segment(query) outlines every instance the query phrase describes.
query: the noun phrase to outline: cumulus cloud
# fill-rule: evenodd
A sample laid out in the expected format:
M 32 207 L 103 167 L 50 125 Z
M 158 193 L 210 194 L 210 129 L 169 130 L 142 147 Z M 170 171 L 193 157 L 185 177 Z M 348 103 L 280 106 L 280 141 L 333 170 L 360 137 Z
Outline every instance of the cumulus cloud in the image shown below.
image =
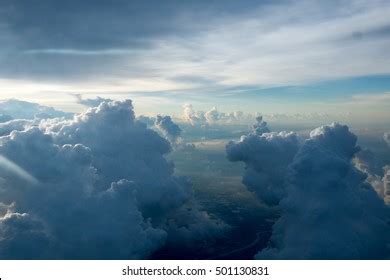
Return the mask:
M 9 99 L 11 100 L 6 100 L 0 101 L 0 115 L 7 115 L 8 120 L 13 119 L 32 119 L 36 118 L 40 119 L 55 118 L 69 118 L 73 117 L 73 113 L 68 113 L 56 110 L 54 108 L 40 105 L 40 104 L 24 101 L 13 99 Z
M 362 169 L 372 172 L 377 171 L 377 167 L 366 163 L 372 160 L 372 155 L 366 151 L 361 153 L 357 164 L 352 161 L 360 149 L 356 144 L 357 138 L 346 126 L 335 123 L 317 128 L 310 133 L 310 138 L 301 143 L 295 134 L 277 133 L 255 133 L 256 125 L 253 132 L 236 142 L 231 142 L 226 146 L 228 158 L 233 161 L 243 161 L 246 166 L 242 182 L 257 194 L 260 199 L 270 205 L 278 205 L 282 215 L 273 227 L 273 232 L 268 247 L 257 254 L 255 258 L 266 259 L 364 259 L 385 258 L 389 256 L 390 232 L 389 222 L 390 218 L 389 208 L 366 180 L 368 176 L 354 166 L 358 165 Z M 382 192 L 387 192 L 386 175 L 383 180 Z M 382 179 L 376 178 L 379 183 Z
M 278 133 L 269 131 L 266 123 L 259 116 L 255 125 L 253 125 L 253 130 L 248 136 L 242 136 L 239 141 L 232 141 L 227 144 L 226 149 L 228 159 L 233 162 L 240 161 L 245 162 L 245 169 L 243 177 L 243 183 L 261 199 L 265 203 L 269 205 L 277 205 L 285 193 L 284 186 L 284 178 L 288 166 L 292 161 L 298 149 L 298 139 L 296 134 L 291 132 L 282 132 Z
M 205 113 L 204 116 L 207 122 L 208 123 L 212 124 L 217 122 L 221 117 L 221 115 L 216 108 L 217 107 L 213 107 L 213 108 Z
M 200 111 L 198 111 L 196 112 L 191 104 L 184 104 L 183 107 L 183 119 L 193 125 L 203 124 L 205 121 L 204 112 Z
M 108 99 L 100 97 L 99 96 L 95 98 L 90 98 L 86 99 L 80 94 L 73 94 L 73 95 L 76 99 L 78 104 L 80 104 L 89 107 L 95 107 L 99 105 L 103 102 L 108 102 L 113 100 L 109 99 Z
M 145 123 L 147 126 L 148 127 L 153 127 L 155 123 L 156 119 L 153 117 L 146 116 L 142 115 L 139 116 L 138 115 L 136 119 L 141 122 Z
M 310 136 L 300 148 L 289 167 L 288 177 L 286 179 L 286 196 L 280 201 L 281 216 L 273 228 L 273 233 L 269 247 L 259 253 L 256 258 L 309 259 L 357 259 L 386 258 L 389 253 L 389 210 L 370 185 L 365 182 L 366 176 L 354 167 L 351 161 L 354 155 L 359 149 L 356 145 L 357 137 L 349 131 L 348 127 L 334 123 L 329 126 L 323 126 L 312 131 Z
M 180 136 L 182 131 L 180 127 L 172 121 L 171 117 L 169 116 L 162 116 L 158 115 L 156 118 L 154 125 L 172 145 L 175 145 L 179 143 L 181 139 Z
M 184 178 L 174 176 L 174 166 L 163 156 L 170 151 L 170 144 L 143 123 L 136 120 L 131 101 L 121 101 L 103 102 L 97 107 L 91 108 L 70 120 L 58 119 L 41 121 L 39 126 L 32 126 L 20 131 L 15 130 L 0 138 L 0 153 L 10 162 L 36 179 L 36 184 L 28 183 L 20 172 L 0 172 L 0 182 L 1 200 L 4 210 L 0 213 L 0 258 L 7 258 L 125 258 L 145 258 L 162 246 L 166 241 L 179 243 L 189 238 L 194 242 L 204 237 L 211 232 L 218 234 L 225 226 L 209 217 L 206 213 L 200 211 L 192 195 L 191 184 Z M 30 255 L 25 255 L 24 249 L 29 250 Z
M 251 114 L 246 114 L 241 111 L 228 112 L 230 113 L 221 112 L 215 107 L 206 112 L 202 111 L 195 111 L 191 104 L 184 104 L 183 107 L 183 115 L 182 117 L 184 121 L 189 123 L 194 126 L 197 125 L 201 126 L 218 125 L 241 124 L 246 124 L 252 122 L 254 116 Z
M 18 119 L 14 119 L 16 120 L 11 120 L 7 122 L 1 123 L 0 124 L 0 136 L 5 136 L 9 134 L 13 131 L 22 131 L 28 128 L 29 127 L 36 125 L 38 125 L 39 121 L 39 120 L 36 119 L 32 120 Z
M 2 232 L 0 247 L 0 258 L 25 258 L 24 252 L 34 245 L 36 239 L 40 240 L 41 247 L 29 252 L 31 258 L 142 258 L 163 244 L 165 237 L 165 232 L 154 228 L 144 220 L 137 206 L 134 194 L 134 183 L 124 180 L 110 184 L 105 190 L 97 190 L 94 185 L 97 175 L 97 170 L 91 164 L 92 155 L 91 150 L 81 144 L 71 145 L 67 144 L 61 146 L 54 143 L 53 137 L 36 128 L 32 128 L 26 131 L 14 131 L 8 136 L 2 138 L 0 153 L 31 174 L 37 180 L 37 184 L 26 184 L 26 180 L 16 173 L 1 174 L 3 179 L 1 183 L 3 205 L 12 205 L 3 216 L 1 224 Z
M 267 122 L 263 121 L 263 117 L 262 116 L 258 116 L 256 119 L 256 123 L 254 124 L 252 128 L 254 133 L 258 135 L 263 135 L 261 134 L 266 133 L 270 132 L 270 131 L 267 125 Z

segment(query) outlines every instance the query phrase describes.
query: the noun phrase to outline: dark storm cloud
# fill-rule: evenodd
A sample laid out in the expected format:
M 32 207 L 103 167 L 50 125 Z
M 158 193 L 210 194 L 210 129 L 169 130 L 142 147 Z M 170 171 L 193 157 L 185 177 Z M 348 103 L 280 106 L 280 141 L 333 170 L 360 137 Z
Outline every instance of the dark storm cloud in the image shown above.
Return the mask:
M 22 131 L 28 128 L 29 127 L 36 125 L 38 125 L 39 121 L 37 120 L 36 120 L 16 119 L 15 120 L 11 120 L 6 122 L 0 123 L 0 136 L 4 136 L 8 135 L 13 131 Z
M 157 115 L 156 120 L 154 125 L 172 145 L 178 144 L 182 130 L 181 129 L 177 124 L 173 122 L 170 116 L 165 116 Z
M 156 119 L 155 117 L 151 117 L 142 115 L 138 116 L 137 115 L 137 120 L 141 122 L 146 124 L 149 128 L 154 126 Z

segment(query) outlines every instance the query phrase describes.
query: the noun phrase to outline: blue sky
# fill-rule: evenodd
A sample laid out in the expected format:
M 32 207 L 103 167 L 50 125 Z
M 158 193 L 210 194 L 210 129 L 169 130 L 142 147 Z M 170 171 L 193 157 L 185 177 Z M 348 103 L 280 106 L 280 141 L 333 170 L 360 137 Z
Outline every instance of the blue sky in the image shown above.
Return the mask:
M 0 3 L 0 99 L 15 98 L 38 102 L 68 110 L 80 110 L 71 94 L 80 93 L 88 97 L 98 96 L 118 99 L 133 98 L 137 112 L 179 114 L 183 103 L 194 103 L 200 110 L 216 106 L 222 109 L 272 113 L 295 113 L 303 111 L 339 113 L 344 112 L 360 113 L 364 110 L 365 117 L 382 118 L 390 117 L 386 109 L 390 102 L 390 54 L 388 50 L 390 43 L 390 3 L 385 1 L 177 1 L 40 1 L 5 0 Z

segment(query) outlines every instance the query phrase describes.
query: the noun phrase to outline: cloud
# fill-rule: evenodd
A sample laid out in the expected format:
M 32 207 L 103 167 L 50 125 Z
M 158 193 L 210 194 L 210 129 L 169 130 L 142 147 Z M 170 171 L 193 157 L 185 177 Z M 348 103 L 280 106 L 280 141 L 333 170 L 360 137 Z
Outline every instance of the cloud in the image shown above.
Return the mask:
M 11 119 L 32 119 L 36 118 L 40 119 L 53 118 L 59 118 L 63 117 L 65 118 L 69 118 L 73 117 L 73 113 L 69 113 L 58 111 L 51 107 L 43 106 L 36 103 L 32 103 L 30 102 L 13 99 L 6 100 L 0 101 L 0 114 L 4 115 L 8 115 Z
M 169 116 L 163 116 L 157 115 L 154 125 L 172 145 L 175 145 L 179 143 L 181 138 L 180 137 L 182 131 L 180 127 L 172 121 L 171 117 Z
M 228 159 L 233 162 L 240 161 L 245 162 L 245 169 L 243 177 L 243 184 L 247 186 L 249 190 L 254 192 L 263 202 L 269 205 L 277 205 L 282 197 L 284 197 L 285 193 L 284 179 L 286 175 L 288 165 L 291 163 L 298 149 L 298 139 L 296 134 L 291 132 L 270 132 L 265 122 L 259 117 L 256 124 L 253 126 L 253 130 L 249 135 L 241 137 L 240 141 L 232 141 L 227 144 L 226 149 Z
M 141 1 L 122 1 L 111 5 L 109 11 L 103 2 L 96 3 L 73 1 L 65 8 L 56 3 L 45 1 L 47 21 L 56 21 L 55 14 L 63 19 L 54 27 L 41 20 L 42 11 L 23 1 L 13 1 L 12 5 L 3 4 L 0 8 L 4 15 L 1 22 L 3 27 L 2 46 L 0 53 L 3 77 L 33 80 L 38 77 L 44 81 L 55 80 L 71 86 L 76 81 L 88 79 L 104 80 L 103 85 L 120 85 L 126 92 L 135 91 L 147 83 L 157 91 L 178 89 L 183 91 L 202 92 L 211 87 L 210 93 L 224 93 L 225 89 L 238 86 L 254 86 L 295 85 L 314 81 L 383 74 L 389 74 L 389 65 L 381 62 L 388 60 L 387 46 L 390 21 L 388 17 L 390 6 L 387 1 L 354 1 L 346 3 L 325 3 L 317 1 L 286 1 L 271 3 L 224 1 L 198 1 L 190 3 L 180 1 L 146 4 Z M 81 26 L 94 26 L 94 30 L 79 28 Z M 27 15 L 22 19 L 17 15 Z M 75 63 L 81 65 L 76 70 Z
M 73 95 L 76 99 L 78 104 L 85 105 L 83 106 L 90 107 L 96 107 L 100 105 L 100 103 L 105 102 L 113 101 L 111 99 L 101 98 L 102 97 L 97 97 L 93 99 L 84 99 L 81 94 L 73 94 Z
M 36 127 L 40 121 L 36 120 L 35 120 L 15 119 L 7 122 L 1 123 L 0 124 L 0 136 L 4 136 L 9 135 L 12 131 L 16 130 L 17 131 L 22 131 L 26 129 L 35 125 Z
M 390 133 L 384 133 L 384 137 L 383 137 L 385 142 L 390 146 Z
M 25 170 L 3 156 L 0 155 L 0 174 L 4 173 L 2 172 L 4 171 L 8 173 L 13 173 L 13 174 L 18 176 L 23 179 L 28 183 L 34 185 L 38 184 L 38 182 L 36 178 L 35 178 Z M 3 178 L 8 175 L 5 174 L 1 176 Z
M 137 120 L 141 122 L 146 124 L 148 128 L 149 127 L 153 127 L 155 123 L 156 119 L 153 117 L 146 116 L 142 115 L 138 116 L 137 115 Z
M 131 259 L 146 258 L 167 242 L 180 246 L 180 242 L 196 242 L 213 234 L 218 234 L 225 229 L 225 225 L 211 218 L 197 206 L 192 193 L 191 184 L 184 178 L 174 176 L 174 165 L 163 157 L 171 150 L 169 142 L 162 138 L 154 131 L 147 128 L 145 124 L 136 120 L 131 100 L 103 102 L 97 107 L 91 108 L 69 120 L 60 119 L 42 120 L 38 126 L 31 126 L 19 131 L 15 130 L 0 138 L 0 153 L 10 162 L 36 179 L 37 183 L 30 183 L 17 172 L 8 172 L 0 173 L 1 202 L 5 209 L 0 216 L 0 258 L 58 258 L 95 259 L 110 258 Z M 41 248 L 35 249 L 37 243 Z M 23 254 L 30 249 L 29 254 Z
M 12 120 L 12 117 L 8 115 L 0 114 L 0 123 L 6 122 Z
M 195 111 L 192 105 L 187 103 L 188 104 L 183 105 L 183 111 L 182 118 L 184 122 L 188 122 L 193 126 L 205 126 L 203 127 L 209 126 L 220 125 L 243 124 L 247 124 L 253 121 L 254 116 L 251 114 L 246 114 L 241 111 L 236 111 L 227 113 L 218 111 L 217 107 L 214 107 L 208 111 L 204 112 L 205 111 Z
M 357 137 L 349 131 L 348 127 L 333 123 L 332 125 L 319 127 L 310 133 L 310 138 L 305 141 L 298 151 L 288 169 L 285 180 L 285 195 L 280 202 L 281 216 L 274 226 L 270 243 L 268 247 L 257 254 L 256 258 L 267 259 L 271 258 L 282 259 L 381 259 L 389 256 L 389 210 L 370 185 L 365 182 L 366 176 L 354 167 L 351 161 L 355 154 L 359 149 L 356 145 Z
M 383 169 L 378 162 L 378 160 L 375 156 L 373 152 L 367 149 L 362 149 L 354 157 L 353 161 L 357 169 L 361 171 L 366 174 L 367 178 L 366 177 L 366 181 L 371 185 L 381 198 L 385 199 L 385 189 L 383 179 Z
M 7 205 L 0 203 L 0 234 L 2 238 L 0 242 L 1 251 L 0 252 L 0 258 L 17 259 L 21 259 L 21 251 L 23 251 L 23 259 L 32 259 L 37 258 L 37 252 L 40 252 L 39 256 L 43 259 L 46 258 L 48 251 L 47 249 L 51 247 L 51 242 L 50 238 L 45 231 L 45 227 L 40 221 L 33 218 L 28 213 L 19 213 L 14 211 L 14 205 Z
M 192 104 L 188 104 L 188 103 L 183 105 L 183 119 L 188 122 L 192 125 L 194 126 L 195 125 L 201 124 L 205 122 L 204 112 L 200 111 L 196 112 L 193 108 Z
M 54 143 L 53 138 L 36 127 L 25 131 L 14 131 L 8 136 L 3 137 L 0 153 L 12 159 L 14 163 L 30 173 L 39 182 L 34 184 L 26 184 L 26 180 L 21 180 L 19 174 L 5 174 L 1 183 L 3 205 L 14 205 L 3 217 L 1 228 L 5 228 L 0 245 L 0 258 L 25 258 L 24 252 L 34 245 L 35 239 L 43 240 L 42 248 L 37 248 L 27 256 L 34 258 L 144 258 L 164 243 L 165 237 L 165 232 L 154 228 L 144 220 L 138 209 L 134 193 L 134 183 L 124 180 L 109 185 L 103 190 L 96 189 L 94 185 L 97 170 L 91 164 L 92 155 L 90 149 L 80 144 L 72 145 L 67 144 L 60 146 Z M 14 248 L 13 252 L 6 248 Z M 6 234 L 11 231 L 15 234 Z

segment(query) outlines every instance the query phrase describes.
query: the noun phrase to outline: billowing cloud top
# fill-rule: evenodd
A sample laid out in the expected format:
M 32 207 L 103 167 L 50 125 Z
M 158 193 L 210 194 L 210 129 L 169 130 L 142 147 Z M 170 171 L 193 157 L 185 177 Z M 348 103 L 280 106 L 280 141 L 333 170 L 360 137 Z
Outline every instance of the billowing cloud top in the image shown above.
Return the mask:
M 180 178 L 173 175 L 173 165 L 165 159 L 164 155 L 170 151 L 171 144 L 141 122 L 136 121 L 131 100 L 102 102 L 98 107 L 91 108 L 69 120 L 58 119 L 41 121 L 38 125 L 27 125 L 20 130 L 15 130 L 0 138 L 0 152 L 6 160 L 0 166 L 0 187 L 2 191 L 0 219 L 0 258 L 145 258 L 173 238 L 180 245 L 180 239 L 185 239 L 187 243 L 220 231 L 224 226 L 210 219 L 207 214 L 200 211 L 192 197 L 191 186 L 185 178 Z M 3 168 L 7 162 L 8 169 Z
M 269 246 L 257 254 L 256 258 L 299 259 L 378 259 L 389 257 L 390 231 L 390 209 L 367 181 L 367 176 L 356 168 L 352 160 L 359 148 L 356 144 L 357 138 L 346 126 L 334 123 L 329 126 L 323 126 L 313 130 L 308 138 L 300 145 L 294 134 L 276 133 L 251 134 L 242 137 L 240 141 L 229 143 L 226 148 L 229 159 L 233 161 L 241 160 L 247 165 L 242 182 L 254 191 L 266 204 L 279 205 L 282 215 L 273 227 L 273 233 Z

